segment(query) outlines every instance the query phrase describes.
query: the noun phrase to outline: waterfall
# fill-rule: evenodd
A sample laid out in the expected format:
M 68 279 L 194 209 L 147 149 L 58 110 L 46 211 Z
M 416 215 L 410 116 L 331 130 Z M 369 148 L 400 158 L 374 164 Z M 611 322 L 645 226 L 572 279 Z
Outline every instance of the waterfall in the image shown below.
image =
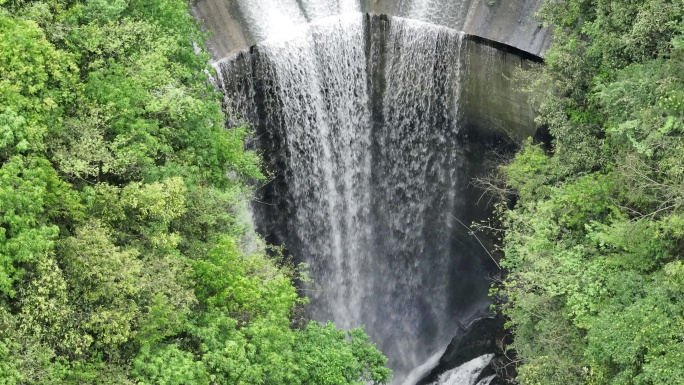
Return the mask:
M 477 313 L 487 306 L 485 272 L 479 248 L 474 247 L 462 227 L 452 225 L 453 218 L 467 216 L 468 207 L 461 194 L 469 182 L 465 175 L 463 150 L 459 144 L 463 33 L 414 20 L 378 18 L 352 13 L 339 17 L 319 19 L 292 33 L 288 39 L 267 39 L 249 51 L 216 64 L 228 108 L 236 114 L 235 121 L 252 121 L 257 135 L 256 141 L 277 177 L 264 189 L 264 204 L 256 203 L 254 209 L 258 229 L 274 243 L 284 242 L 291 253 L 308 264 L 316 284 L 303 288 L 311 301 L 308 315 L 320 321 L 331 319 L 344 328 L 363 327 L 390 359 L 397 383 L 441 347 L 445 346 L 466 315 Z

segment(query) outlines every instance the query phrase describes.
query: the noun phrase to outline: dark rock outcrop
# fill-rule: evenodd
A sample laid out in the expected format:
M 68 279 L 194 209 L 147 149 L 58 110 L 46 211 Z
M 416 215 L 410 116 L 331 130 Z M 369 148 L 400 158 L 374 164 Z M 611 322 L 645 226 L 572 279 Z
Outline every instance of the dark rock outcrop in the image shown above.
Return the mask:
M 504 340 L 508 337 L 504 327 L 504 319 L 500 316 L 489 318 L 481 318 L 474 321 L 468 328 L 462 327 L 452 339 L 445 352 L 440 359 L 438 364 L 415 385 L 429 385 L 437 381 L 440 375 L 469 361 L 482 355 L 495 353 L 497 355 L 488 366 L 480 375 L 478 381 L 494 374 L 507 377 L 500 369 L 505 366 L 506 359 L 503 355 L 502 347 L 504 342 L 511 342 Z M 502 383 L 501 377 L 493 380 L 489 385 Z

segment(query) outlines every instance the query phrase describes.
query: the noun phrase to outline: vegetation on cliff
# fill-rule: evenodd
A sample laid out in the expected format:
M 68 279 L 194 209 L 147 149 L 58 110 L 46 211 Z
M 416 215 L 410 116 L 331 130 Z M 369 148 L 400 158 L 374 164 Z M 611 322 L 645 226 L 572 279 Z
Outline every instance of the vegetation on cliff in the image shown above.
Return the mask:
M 339 384 L 386 383 L 390 375 L 383 357 L 361 330 L 343 332 L 330 325 L 292 323 L 294 311 L 304 303 L 293 286 L 296 270 L 267 256 L 263 242 L 252 237 L 242 217 L 254 183 L 263 180 L 258 155 L 243 150 L 245 127 L 225 129 L 220 96 L 209 81 L 212 70 L 202 49 L 203 36 L 188 11 L 188 3 L 181 0 L 0 0 L 0 384 Z
M 518 382 L 525 384 L 684 384 L 684 266 L 682 262 L 684 236 L 684 3 L 680 0 L 588 0 L 548 1 L 540 13 L 553 28 L 554 39 L 544 69 L 529 78 L 540 106 L 539 123 L 547 127 L 554 138 L 550 145 L 528 143 L 510 164 L 499 168 L 508 186 L 517 192 L 513 208 L 502 208 L 500 214 L 507 229 L 504 240 L 502 265 L 511 272 L 497 293 L 506 301 L 503 309 L 515 334 L 514 348 L 520 360 Z

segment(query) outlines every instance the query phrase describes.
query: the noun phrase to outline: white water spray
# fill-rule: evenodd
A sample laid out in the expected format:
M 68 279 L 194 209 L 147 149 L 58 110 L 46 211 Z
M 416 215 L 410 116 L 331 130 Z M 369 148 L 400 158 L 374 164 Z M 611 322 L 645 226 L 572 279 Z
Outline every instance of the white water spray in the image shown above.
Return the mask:
M 484 368 L 488 366 L 494 356 L 493 354 L 488 354 L 476 358 L 456 368 L 446 372 L 439 376 L 438 380 L 432 384 L 434 385 L 475 385 L 475 383 L 484 369 Z M 482 380 L 476 385 L 488 385 L 495 376 L 490 376 Z

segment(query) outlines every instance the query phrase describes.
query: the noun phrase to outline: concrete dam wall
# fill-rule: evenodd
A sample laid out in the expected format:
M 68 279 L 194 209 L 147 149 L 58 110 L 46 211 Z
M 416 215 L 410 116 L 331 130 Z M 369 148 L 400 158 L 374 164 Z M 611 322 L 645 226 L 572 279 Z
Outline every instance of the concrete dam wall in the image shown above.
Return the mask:
M 535 19 L 534 15 L 544 0 L 199 0 L 194 6 L 194 14 L 212 34 L 209 40 L 209 48 L 214 58 L 219 59 L 235 54 L 269 37 L 269 32 L 310 22 L 322 18 L 349 12 L 360 12 L 386 15 L 422 21 L 442 26 L 513 47 L 539 57 L 543 57 L 550 41 L 550 32 Z

